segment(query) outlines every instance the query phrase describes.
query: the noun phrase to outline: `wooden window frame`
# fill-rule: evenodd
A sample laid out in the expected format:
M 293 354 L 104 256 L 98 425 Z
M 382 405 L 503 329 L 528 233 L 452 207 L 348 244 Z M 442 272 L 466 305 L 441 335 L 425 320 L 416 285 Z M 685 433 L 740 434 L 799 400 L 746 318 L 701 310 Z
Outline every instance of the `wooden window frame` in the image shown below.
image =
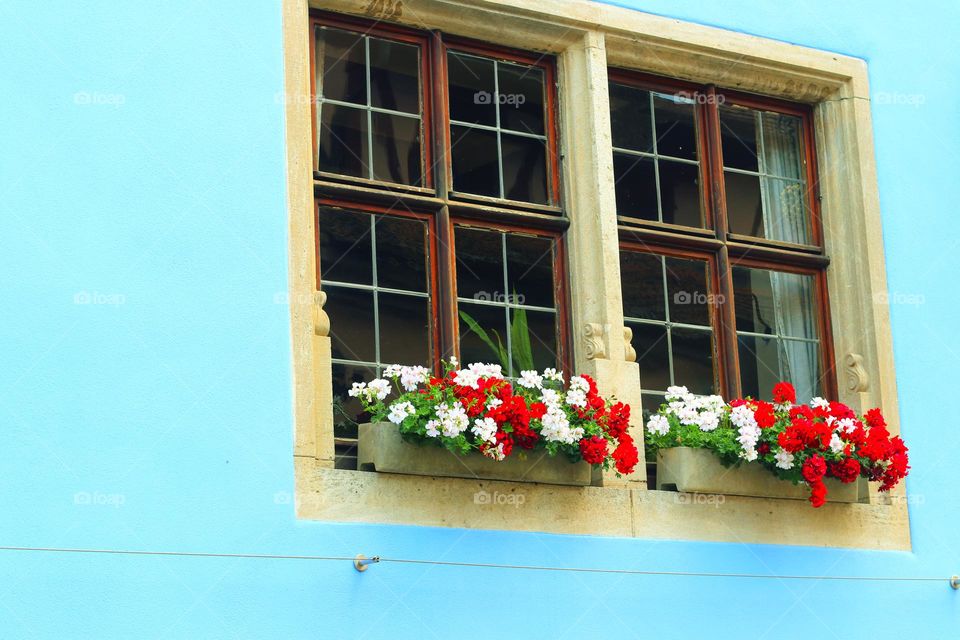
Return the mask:
M 622 249 L 682 257 L 683 251 L 692 256 L 712 255 L 710 282 L 720 301 L 711 307 L 711 319 L 716 331 L 715 367 L 719 393 L 727 397 L 741 397 L 739 354 L 733 304 L 732 267 L 741 266 L 814 275 L 814 306 L 820 343 L 821 394 L 832 400 L 839 398 L 837 384 L 826 273 L 830 260 L 825 253 L 820 209 L 812 108 L 806 105 L 734 91 L 618 68 L 610 68 L 608 72 L 609 81 L 644 90 L 688 96 L 694 100 L 694 108 L 701 182 L 700 197 L 705 228 L 689 227 L 617 215 Z M 806 186 L 805 204 L 810 215 L 811 236 L 816 245 L 796 244 L 730 233 L 728 229 L 719 112 L 721 103 L 791 115 L 800 118 Z
M 563 234 L 569 225 L 561 205 L 561 194 L 557 120 L 556 61 L 553 56 L 497 46 L 468 38 L 448 37 L 438 31 L 427 31 L 317 10 L 309 13 L 311 114 L 313 126 L 313 175 L 315 203 L 369 212 L 431 218 L 431 272 L 434 334 L 433 366 L 439 371 L 441 360 L 459 354 L 454 225 L 462 224 L 474 227 L 552 237 L 556 247 L 552 265 L 557 322 L 557 365 L 572 371 L 572 357 L 566 251 Z M 316 29 L 323 26 L 344 29 L 375 37 L 415 44 L 420 47 L 421 74 L 422 132 L 421 154 L 427 161 L 424 166 L 425 187 L 405 185 L 319 171 L 319 123 L 317 119 Z M 452 174 L 447 68 L 449 51 L 462 52 L 541 68 L 544 72 L 544 101 L 549 205 L 451 192 Z M 317 260 L 316 289 L 321 291 L 322 279 Z M 314 241 L 319 249 L 319 230 Z

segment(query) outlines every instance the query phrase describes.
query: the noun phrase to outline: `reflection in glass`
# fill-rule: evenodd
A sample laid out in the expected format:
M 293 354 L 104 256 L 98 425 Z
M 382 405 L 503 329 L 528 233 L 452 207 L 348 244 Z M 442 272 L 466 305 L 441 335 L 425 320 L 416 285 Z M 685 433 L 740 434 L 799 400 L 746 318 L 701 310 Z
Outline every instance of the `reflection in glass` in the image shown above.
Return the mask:
M 500 128 L 539 135 L 545 134 L 544 117 L 544 73 L 541 68 L 500 62 L 498 66 Z
M 454 121 L 492 126 L 496 126 L 496 106 L 493 99 L 495 91 L 494 64 L 492 60 L 450 51 L 448 55 L 448 70 L 450 119 Z
M 621 251 L 621 279 L 624 313 L 625 317 L 666 321 L 662 257 L 652 254 L 634 251 Z
M 643 389 L 658 390 L 664 390 L 670 385 L 669 354 L 667 338 L 667 330 L 665 326 L 641 323 L 626 323 L 633 331 L 632 345 L 637 354 L 637 361 L 639 365 L 641 386 Z
M 328 298 L 324 308 L 330 320 L 331 329 L 330 334 L 333 359 L 367 362 L 376 362 L 376 350 L 374 304 L 373 291 L 363 290 L 330 285 L 327 289 Z
M 382 287 L 408 291 L 427 292 L 427 253 L 426 249 L 427 227 L 423 221 L 393 216 L 380 215 L 375 218 L 376 232 L 378 240 L 376 257 L 377 263 L 378 285 Z
M 367 112 L 362 109 L 326 103 L 320 106 L 319 157 L 319 170 L 363 178 L 368 178 L 368 155 Z
M 619 148 L 653 153 L 653 139 L 650 112 L 650 99 L 648 91 L 616 83 L 609 83 L 611 129 L 613 146 Z
M 412 45 L 375 38 L 370 38 L 370 72 L 371 106 L 414 114 L 420 114 L 419 57 L 419 47 Z
M 673 327 L 671 331 L 671 343 L 674 373 L 674 380 L 687 386 L 691 393 L 708 395 L 712 393 L 715 388 L 713 366 L 713 336 L 711 331 L 707 331 Z
M 614 173 L 616 181 L 615 187 L 617 210 L 619 215 L 655 221 L 659 219 L 657 200 L 657 190 L 654 160 L 650 158 L 625 154 L 614 152 Z
M 550 238 L 510 234 L 506 238 L 507 270 L 507 292 L 511 297 L 516 296 L 513 300 L 516 304 L 554 308 L 553 281 L 553 250 L 554 240 Z
M 657 155 L 693 160 L 697 160 L 697 137 L 694 107 L 693 102 L 687 99 L 654 93 L 653 98 L 657 140 Z
M 503 173 L 504 197 L 513 200 L 544 204 L 548 203 L 547 186 L 546 145 L 544 140 L 501 133 L 501 143 L 503 158 Z
M 317 94 L 326 99 L 344 101 L 363 105 L 367 103 L 366 88 L 365 48 L 362 34 L 355 33 L 327 27 L 318 30 L 316 48 L 318 67 L 324 69 L 317 79 Z
M 490 131 L 453 125 L 451 129 L 451 139 L 453 186 L 454 191 L 494 197 L 499 197 L 500 191 L 497 143 L 497 134 Z
M 677 162 L 661 159 L 658 161 L 662 222 L 693 227 L 703 227 L 703 218 L 701 210 L 699 165 Z
M 345 282 L 369 285 L 373 283 L 371 258 L 372 250 L 370 215 L 330 208 L 321 208 L 319 217 L 320 273 L 323 282 Z
M 430 316 L 429 299 L 425 297 L 378 292 L 378 309 L 380 332 L 380 361 L 384 363 L 395 363 L 430 366 L 430 355 L 429 336 Z
M 373 129 L 373 179 L 411 185 L 421 185 L 421 166 L 420 151 L 421 147 L 420 128 L 420 119 L 374 112 L 371 115 Z

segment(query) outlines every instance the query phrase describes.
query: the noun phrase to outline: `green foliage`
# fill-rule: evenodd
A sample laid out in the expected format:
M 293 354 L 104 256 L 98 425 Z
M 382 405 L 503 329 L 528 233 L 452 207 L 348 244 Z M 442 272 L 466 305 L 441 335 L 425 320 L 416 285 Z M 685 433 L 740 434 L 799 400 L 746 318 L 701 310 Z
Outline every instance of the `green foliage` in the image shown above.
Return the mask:
M 510 370 L 512 361 L 514 374 L 527 370 L 535 369 L 527 315 L 525 309 L 514 309 L 510 330 L 511 353 L 508 354 L 507 349 L 497 331 L 491 329 L 489 333 L 479 325 L 477 321 L 465 311 L 461 310 L 459 314 L 470 330 L 478 336 L 485 345 L 489 347 L 493 355 L 506 372 Z

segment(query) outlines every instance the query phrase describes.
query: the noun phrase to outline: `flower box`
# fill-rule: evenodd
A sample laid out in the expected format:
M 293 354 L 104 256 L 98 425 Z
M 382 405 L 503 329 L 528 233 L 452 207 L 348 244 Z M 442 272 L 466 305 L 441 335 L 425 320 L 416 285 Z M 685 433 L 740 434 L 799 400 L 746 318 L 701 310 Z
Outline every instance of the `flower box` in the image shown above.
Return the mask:
M 562 456 L 551 457 L 542 449 L 532 450 L 524 457 L 515 454 L 501 461 L 494 460 L 475 451 L 464 454 L 453 453 L 445 448 L 430 444 L 418 445 L 405 442 L 395 424 L 385 422 L 361 424 L 358 429 L 358 469 L 367 471 L 447 477 L 583 486 L 591 484 L 592 466 L 582 460 L 572 463 Z
M 737 467 L 725 467 L 710 450 L 687 447 L 674 447 L 658 450 L 657 455 L 657 490 L 674 490 L 687 493 L 716 494 L 806 500 L 811 492 L 806 484 L 795 485 L 788 481 L 777 478 L 759 464 L 745 463 Z M 868 497 L 867 480 L 859 477 L 855 482 L 843 483 L 831 477 L 824 481 L 828 489 L 826 501 L 845 503 L 866 502 Z

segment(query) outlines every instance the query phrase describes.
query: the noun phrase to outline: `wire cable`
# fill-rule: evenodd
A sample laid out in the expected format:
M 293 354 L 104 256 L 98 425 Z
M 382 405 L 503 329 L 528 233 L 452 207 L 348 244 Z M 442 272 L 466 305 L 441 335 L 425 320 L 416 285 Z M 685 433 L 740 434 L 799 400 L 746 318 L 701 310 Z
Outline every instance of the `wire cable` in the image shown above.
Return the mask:
M 610 574 L 656 576 L 756 579 L 857 581 L 872 582 L 953 582 L 953 577 L 873 576 L 843 576 L 829 575 L 825 576 L 793 574 L 789 575 L 653 570 L 523 565 L 496 563 L 483 563 L 401 558 L 378 557 L 380 563 L 410 564 L 472 568 Z M 131 550 L 10 546 L 0 546 L 0 551 L 99 554 L 209 558 L 231 558 L 254 559 L 332 561 L 355 561 L 355 556 L 337 556 L 272 554 Z

